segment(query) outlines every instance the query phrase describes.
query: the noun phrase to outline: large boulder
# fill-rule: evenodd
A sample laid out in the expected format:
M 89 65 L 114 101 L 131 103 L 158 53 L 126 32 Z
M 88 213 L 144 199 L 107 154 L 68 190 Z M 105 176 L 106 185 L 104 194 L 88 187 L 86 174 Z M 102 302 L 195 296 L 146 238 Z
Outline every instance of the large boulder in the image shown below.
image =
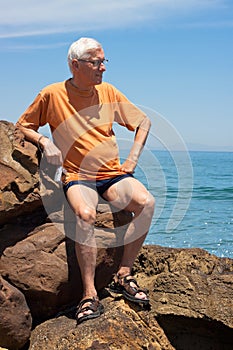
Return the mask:
M 82 286 L 81 279 L 74 248 L 74 241 L 64 236 L 62 223 L 47 222 L 31 231 L 27 231 L 28 227 L 22 224 L 17 229 L 16 235 L 24 238 L 11 245 L 4 248 L 2 243 L 3 250 L 0 263 L 0 272 L 3 277 L 7 277 L 8 281 L 18 288 L 24 293 L 33 316 L 40 319 L 45 319 L 57 313 L 63 307 L 77 302 L 81 298 L 82 292 Z M 109 283 L 120 262 L 122 251 L 122 247 L 103 249 L 102 247 L 98 250 L 96 274 L 96 282 L 98 291 Z M 1 235 L 7 237 L 9 232 L 16 231 L 12 226 L 8 225 L 1 230 Z M 106 231 L 96 227 L 96 231 L 100 236 L 103 232 L 106 240 Z M 109 212 L 106 212 L 106 217 L 110 217 Z M 112 232 L 109 233 L 111 238 Z
M 219 324 L 233 330 L 233 259 L 227 258 L 219 258 L 201 249 L 196 248 L 190 249 L 176 249 L 151 246 L 143 247 L 135 264 L 135 268 L 138 273 L 143 273 L 146 280 L 150 281 L 148 285 L 149 289 L 153 291 L 153 302 L 161 324 L 169 323 L 169 317 L 164 317 L 167 315 L 173 315 L 185 317 L 187 323 L 189 318 L 201 319 L 208 324 L 208 320 L 212 320 L 215 325 Z
M 139 308 L 136 308 L 122 300 L 115 300 L 109 297 L 105 297 L 102 301 L 105 308 L 105 313 L 99 318 L 95 320 L 91 320 L 81 324 L 77 327 L 76 322 L 71 315 L 62 315 L 46 322 L 35 328 L 32 333 L 29 350 L 52 350 L 56 349 L 63 350 L 67 349 L 72 350 L 82 350 L 86 349 L 93 350 L 114 350 L 118 349 L 131 350 L 140 350 L 144 349 L 159 350 L 172 350 L 174 349 L 164 332 L 154 317 L 153 313 Z
M 24 296 L 19 290 L 0 277 L 0 345 L 13 350 L 21 349 L 27 342 L 30 336 L 32 324 L 32 317 Z
M 38 160 L 37 147 L 31 143 L 24 140 L 23 134 L 17 129 L 15 129 L 14 124 L 4 121 L 0 121 L 0 137 L 1 141 L 0 154 L 0 221 L 0 225 L 8 222 L 22 214 L 34 211 L 35 210 L 42 205 L 39 190 Z

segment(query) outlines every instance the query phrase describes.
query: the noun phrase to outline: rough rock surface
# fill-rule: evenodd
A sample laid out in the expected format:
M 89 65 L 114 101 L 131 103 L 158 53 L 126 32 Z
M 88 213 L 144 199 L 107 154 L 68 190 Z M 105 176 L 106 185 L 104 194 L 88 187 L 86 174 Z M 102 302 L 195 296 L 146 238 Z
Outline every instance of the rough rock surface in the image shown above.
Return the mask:
M 80 349 L 97 349 L 101 350 L 108 349 L 130 349 L 134 350 L 149 349 L 153 349 L 158 350 L 165 349 L 169 350 L 174 349 L 154 317 L 151 318 L 149 311 L 141 311 L 140 308 L 135 309 L 123 301 L 114 301 L 113 298 L 108 297 L 102 301 L 105 308 L 105 313 L 97 320 L 80 324 L 77 328 L 76 323 L 72 317 L 62 316 L 46 322 L 39 326 L 32 332 L 30 349 L 40 350 L 45 349 L 71 349 L 75 350 Z
M 73 318 L 72 312 L 65 313 L 36 327 L 32 333 L 30 349 L 57 349 L 61 350 L 70 349 L 160 349 L 209 350 L 232 349 L 233 335 L 233 261 L 229 259 L 220 259 L 200 249 L 178 249 L 164 248 L 157 246 L 147 246 L 142 248 L 135 264 L 134 271 L 140 284 L 148 288 L 150 292 L 151 304 L 150 309 L 144 309 L 113 295 L 106 288 L 102 293 L 102 301 L 105 307 L 105 314 L 98 319 L 89 321 L 77 326 Z M 55 334 L 55 329 L 60 330 Z
M 30 332 L 32 324 L 32 320 L 30 311 L 26 303 L 24 295 L 16 288 L 11 285 L 1 277 L 0 278 L 0 339 L 0 345 L 9 348 L 15 348 L 19 349 L 26 343 L 30 336 Z
M 34 209 L 41 205 L 39 190 L 38 162 L 37 147 L 30 143 L 24 140 L 22 133 L 18 129 L 17 131 L 12 123 L 1 121 L 0 124 L 0 141 L 1 139 L 0 155 L 0 225 L 8 222 L 14 218 L 26 212 L 30 212 Z
M 67 206 L 59 186 L 53 180 L 53 172 L 43 172 L 41 182 L 38 171 L 38 151 L 35 146 L 25 141 L 22 135 L 10 122 L 0 122 L 0 135 L 3 143 L 0 153 L 0 249 L 1 253 L 0 272 L 2 277 L 0 285 L 0 348 L 29 350 L 106 349 L 134 349 L 225 350 L 232 349 L 233 335 L 233 259 L 218 258 L 200 249 L 175 249 L 152 246 L 143 247 L 134 265 L 134 272 L 140 285 L 149 288 L 151 304 L 149 308 L 144 308 L 125 301 L 119 296 L 110 294 L 107 286 L 118 266 L 123 252 L 121 245 L 127 225 L 132 216 L 124 212 L 116 212 L 106 203 L 99 203 L 95 231 L 99 247 L 96 274 L 96 284 L 106 312 L 100 317 L 77 326 L 74 317 L 75 307 L 82 295 L 81 279 L 74 251 L 74 243 L 71 238 L 75 228 L 75 217 Z
M 28 236 L 11 246 L 5 248 L 2 254 L 0 266 L 0 273 L 11 283 L 22 291 L 25 295 L 33 317 L 38 318 L 45 319 L 59 311 L 61 307 L 77 302 L 80 298 L 82 293 L 81 281 L 78 267 L 75 256 L 73 241 L 65 238 L 62 232 L 62 224 L 58 223 L 46 223 L 35 228 L 33 231 L 29 232 Z M 96 276 L 98 289 L 102 288 L 109 283 L 112 275 L 115 271 L 121 255 L 122 247 L 117 248 L 105 249 L 99 249 L 97 261 L 97 267 Z M 22 225 L 18 230 L 17 234 L 22 237 L 26 229 Z M 2 234 L 6 236 L 9 231 L 9 225 L 4 229 L 2 229 Z

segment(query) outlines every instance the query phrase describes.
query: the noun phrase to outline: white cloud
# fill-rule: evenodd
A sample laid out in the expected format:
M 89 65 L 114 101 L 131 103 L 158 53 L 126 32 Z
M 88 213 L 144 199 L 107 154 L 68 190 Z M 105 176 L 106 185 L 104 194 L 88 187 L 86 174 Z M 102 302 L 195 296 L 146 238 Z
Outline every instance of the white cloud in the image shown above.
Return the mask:
M 0 14 L 0 38 L 14 37 L 75 31 L 96 30 L 130 26 L 142 22 L 149 21 L 158 22 L 162 19 L 172 16 L 179 15 L 201 9 L 211 8 L 226 5 L 226 1 L 222 0 L 124 0 L 100 0 L 93 2 L 88 2 L 77 0 L 56 0 L 52 1 L 44 0 L 6 0 L 0 0 L 1 9 Z

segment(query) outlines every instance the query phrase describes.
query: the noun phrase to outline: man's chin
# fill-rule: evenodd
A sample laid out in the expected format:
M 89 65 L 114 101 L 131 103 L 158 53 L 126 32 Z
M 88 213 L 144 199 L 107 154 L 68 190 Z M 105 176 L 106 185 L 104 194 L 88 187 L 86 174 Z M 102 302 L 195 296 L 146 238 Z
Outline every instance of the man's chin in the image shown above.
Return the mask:
M 102 83 L 102 78 L 101 80 L 97 80 L 95 84 L 96 85 L 98 85 Z

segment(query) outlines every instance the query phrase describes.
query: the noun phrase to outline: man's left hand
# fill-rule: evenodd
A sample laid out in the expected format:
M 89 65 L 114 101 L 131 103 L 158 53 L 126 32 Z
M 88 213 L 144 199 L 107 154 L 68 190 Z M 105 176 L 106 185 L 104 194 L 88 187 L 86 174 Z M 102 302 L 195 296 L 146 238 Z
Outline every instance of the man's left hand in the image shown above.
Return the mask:
M 137 163 L 134 161 L 129 159 L 125 159 L 127 160 L 121 165 L 121 170 L 127 173 L 131 173 L 133 174 L 135 170 Z

